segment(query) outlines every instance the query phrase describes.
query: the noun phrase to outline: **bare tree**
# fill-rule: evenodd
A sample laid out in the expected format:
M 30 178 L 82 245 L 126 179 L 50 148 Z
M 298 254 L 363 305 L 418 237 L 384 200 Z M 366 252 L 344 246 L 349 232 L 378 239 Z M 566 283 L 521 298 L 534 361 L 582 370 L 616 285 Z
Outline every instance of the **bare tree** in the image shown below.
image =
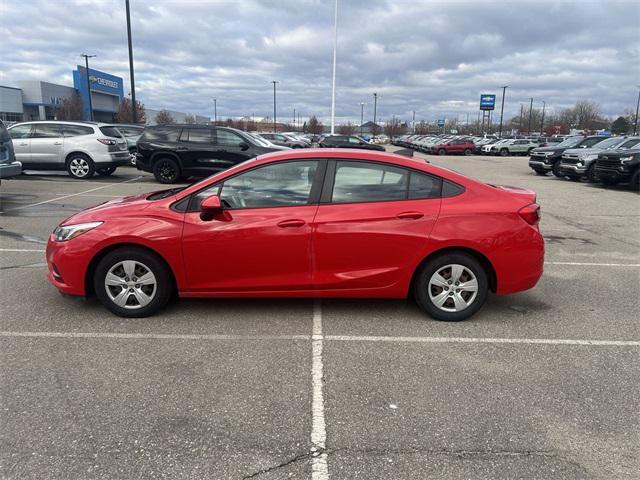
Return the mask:
M 196 123 L 196 119 L 194 115 L 190 114 L 186 114 L 185 117 L 184 122 L 187 124 L 194 124 Z
M 586 129 L 590 129 L 597 128 L 601 114 L 599 105 L 593 101 L 583 100 L 579 100 L 573 108 L 579 128 Z
M 314 116 L 312 116 L 309 120 L 306 125 L 306 131 L 309 133 L 318 135 L 322 133 L 323 129 L 323 124 Z
M 155 122 L 160 125 L 174 124 L 175 120 L 171 114 L 166 110 L 161 110 L 156 116 L 155 118 Z
M 62 102 L 55 110 L 55 116 L 57 120 L 63 120 L 74 121 L 83 119 L 83 103 L 80 96 L 76 91 L 69 97 L 62 98 Z
M 356 130 L 356 126 L 352 123 L 351 122 L 347 122 L 347 123 L 339 125 L 337 130 L 339 134 L 344 135 L 351 135 L 355 134 Z
M 120 123 L 129 124 L 133 123 L 132 112 L 132 106 L 130 98 L 123 98 L 119 106 L 118 112 L 116 114 L 116 122 Z M 142 124 L 146 123 L 146 113 L 145 106 L 140 101 L 136 101 L 136 110 L 137 122 Z
M 394 117 L 392 120 L 386 122 L 383 128 L 384 132 L 388 137 L 392 138 L 401 134 L 406 130 L 406 125 L 403 125 L 400 120 Z

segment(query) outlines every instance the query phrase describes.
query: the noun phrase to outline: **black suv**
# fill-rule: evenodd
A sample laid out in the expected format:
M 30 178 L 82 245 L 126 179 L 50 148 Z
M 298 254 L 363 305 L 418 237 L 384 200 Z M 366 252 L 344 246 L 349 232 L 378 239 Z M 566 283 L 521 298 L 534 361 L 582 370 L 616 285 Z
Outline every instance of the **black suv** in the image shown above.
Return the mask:
M 190 125 L 160 125 L 147 127 L 137 142 L 136 167 L 141 170 L 153 173 L 157 181 L 164 184 L 176 183 L 182 178 L 191 176 L 204 177 L 223 170 L 249 159 L 265 153 L 288 149 L 285 147 L 275 146 L 238 130 L 230 128 L 188 124 Z
M 637 191 L 640 190 L 640 149 L 634 149 L 623 151 L 618 150 L 603 152 L 599 154 L 595 164 L 595 173 L 597 178 L 606 185 L 613 185 L 624 182 L 629 182 L 632 188 Z
M 363 139 L 357 136 L 341 135 L 329 135 L 321 139 L 319 143 L 319 147 L 330 148 L 351 148 L 384 151 L 386 150 L 383 146 L 367 142 Z

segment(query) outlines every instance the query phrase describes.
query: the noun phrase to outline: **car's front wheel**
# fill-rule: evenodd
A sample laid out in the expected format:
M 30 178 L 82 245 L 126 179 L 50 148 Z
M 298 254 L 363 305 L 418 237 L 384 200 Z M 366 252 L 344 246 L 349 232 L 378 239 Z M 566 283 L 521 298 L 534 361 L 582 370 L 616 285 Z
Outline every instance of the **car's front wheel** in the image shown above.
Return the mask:
M 125 317 L 137 318 L 150 316 L 166 305 L 171 296 L 173 289 L 171 276 L 165 264 L 152 253 L 138 248 L 120 248 L 109 253 L 98 263 L 93 279 L 96 296 L 105 307 L 118 316 Z
M 472 150 L 467 148 L 467 149 L 464 150 L 464 155 L 468 156 L 473 154 Z
M 560 169 L 560 161 L 556 161 L 553 165 L 552 168 L 552 172 L 554 175 L 555 176 L 559 178 L 563 178 L 564 176 Z
M 417 303 L 424 311 L 437 320 L 446 321 L 459 321 L 467 319 L 476 313 L 483 306 L 488 294 L 488 278 L 483 266 L 473 257 L 464 253 L 451 253 L 438 256 L 424 264 L 417 273 L 414 284 L 414 293 Z
M 180 178 L 181 173 L 179 165 L 174 159 L 168 158 L 161 158 L 155 162 L 153 169 L 154 175 L 157 181 L 163 184 L 172 184 L 177 182 Z
M 439 149 L 437 153 L 439 154 L 437 155 L 441 155 L 441 156 L 446 154 L 446 150 L 441 148 L 442 149 Z
M 509 153 L 508 149 L 504 148 L 500 150 L 500 155 L 504 157 L 504 156 L 508 156 L 509 154 Z

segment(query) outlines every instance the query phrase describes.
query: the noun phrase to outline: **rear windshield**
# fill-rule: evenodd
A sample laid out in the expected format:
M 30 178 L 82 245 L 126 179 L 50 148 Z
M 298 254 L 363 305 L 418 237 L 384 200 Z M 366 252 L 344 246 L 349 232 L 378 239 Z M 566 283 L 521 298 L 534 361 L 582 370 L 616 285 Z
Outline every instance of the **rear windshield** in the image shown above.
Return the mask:
M 103 126 L 99 128 L 102 134 L 106 136 L 111 137 L 121 138 L 122 136 L 118 130 L 117 128 L 110 126 Z

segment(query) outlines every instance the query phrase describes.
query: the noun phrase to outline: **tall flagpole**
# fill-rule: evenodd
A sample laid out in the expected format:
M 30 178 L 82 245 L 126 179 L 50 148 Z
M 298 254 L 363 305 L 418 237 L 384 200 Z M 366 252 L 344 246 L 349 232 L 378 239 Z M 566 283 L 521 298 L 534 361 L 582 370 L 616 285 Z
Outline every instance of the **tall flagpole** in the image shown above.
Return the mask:
M 335 100 L 336 78 L 336 68 L 337 46 L 337 31 L 338 9 L 338 0 L 335 0 L 334 25 L 334 40 L 333 63 L 332 93 L 331 120 L 331 134 L 333 135 L 335 132 Z

